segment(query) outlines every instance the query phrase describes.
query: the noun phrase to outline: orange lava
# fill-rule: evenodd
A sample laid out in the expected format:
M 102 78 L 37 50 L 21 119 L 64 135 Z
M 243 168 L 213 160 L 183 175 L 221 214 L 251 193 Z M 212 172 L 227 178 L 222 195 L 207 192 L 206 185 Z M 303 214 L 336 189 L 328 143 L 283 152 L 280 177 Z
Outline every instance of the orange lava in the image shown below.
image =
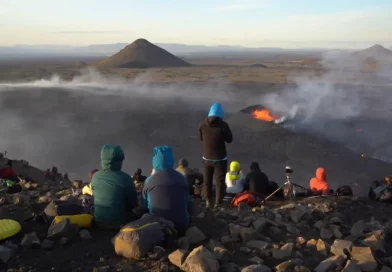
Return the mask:
M 270 110 L 266 109 L 262 109 L 264 110 L 254 110 L 252 114 L 255 119 L 257 119 L 270 122 L 278 119 L 277 117 L 273 116 L 270 114 Z

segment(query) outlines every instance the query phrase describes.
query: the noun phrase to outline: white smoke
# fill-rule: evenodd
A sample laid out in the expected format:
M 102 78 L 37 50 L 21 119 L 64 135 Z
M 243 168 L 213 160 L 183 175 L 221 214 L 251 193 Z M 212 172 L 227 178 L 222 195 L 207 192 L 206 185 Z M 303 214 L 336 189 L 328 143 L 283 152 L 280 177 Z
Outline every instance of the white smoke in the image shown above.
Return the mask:
M 284 116 L 276 122 L 282 122 L 292 118 L 296 119 L 296 127 L 310 129 L 324 135 L 328 138 L 342 142 L 359 151 L 357 142 L 354 147 L 352 143 L 357 140 L 372 148 L 372 156 L 385 157 L 381 155 L 379 149 L 381 145 L 385 151 L 385 144 L 382 139 L 381 134 L 387 135 L 387 128 L 383 128 L 381 123 L 377 128 L 380 130 L 375 131 L 374 126 L 370 127 L 368 123 L 374 124 L 380 120 L 391 122 L 392 104 L 392 66 L 383 64 L 379 70 L 372 70 L 368 68 L 369 63 L 367 59 L 361 59 L 351 55 L 338 52 L 325 53 L 320 63 L 320 73 L 316 75 L 300 75 L 296 74 L 291 77 L 295 87 L 289 87 L 278 93 L 267 94 L 262 97 L 263 104 L 280 113 Z M 360 128 L 363 132 L 353 139 L 348 139 L 351 130 Z M 362 127 L 346 127 L 349 122 Z M 365 123 L 366 119 L 375 121 Z

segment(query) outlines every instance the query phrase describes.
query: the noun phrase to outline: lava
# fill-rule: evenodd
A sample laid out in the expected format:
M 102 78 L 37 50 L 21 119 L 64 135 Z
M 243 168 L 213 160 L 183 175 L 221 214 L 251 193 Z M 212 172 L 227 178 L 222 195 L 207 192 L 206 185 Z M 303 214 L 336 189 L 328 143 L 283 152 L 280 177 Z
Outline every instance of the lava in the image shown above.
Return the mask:
M 252 113 L 252 114 L 255 119 L 271 122 L 279 119 L 278 118 L 270 114 L 270 110 L 268 109 L 264 109 L 262 110 L 254 110 Z

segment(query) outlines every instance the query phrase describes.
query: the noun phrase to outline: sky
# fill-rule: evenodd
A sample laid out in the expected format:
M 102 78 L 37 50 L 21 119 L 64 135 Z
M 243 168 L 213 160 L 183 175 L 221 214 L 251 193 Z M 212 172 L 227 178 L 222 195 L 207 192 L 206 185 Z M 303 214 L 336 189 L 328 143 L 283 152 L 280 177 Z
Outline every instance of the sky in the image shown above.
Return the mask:
M 138 38 L 145 38 L 154 43 L 177 43 L 199 45 L 240 45 L 248 47 L 318 48 L 363 48 L 378 43 L 388 47 L 392 46 L 392 0 L 244 0 L 238 1 L 230 0 L 67 0 L 0 0 L 0 46 L 9 46 L 19 44 L 29 44 L 33 45 L 46 44 L 83 46 L 93 44 L 104 44 L 124 42 L 131 42 Z

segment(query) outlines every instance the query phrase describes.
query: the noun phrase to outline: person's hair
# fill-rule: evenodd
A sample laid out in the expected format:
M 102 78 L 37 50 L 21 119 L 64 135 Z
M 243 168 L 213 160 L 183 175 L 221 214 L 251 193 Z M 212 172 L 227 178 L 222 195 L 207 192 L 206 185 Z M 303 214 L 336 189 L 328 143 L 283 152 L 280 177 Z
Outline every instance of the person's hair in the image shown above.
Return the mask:
M 133 176 L 133 179 L 137 181 L 140 180 L 141 174 L 142 174 L 142 170 L 139 168 L 137 168 L 137 169 Z
M 8 166 L 12 167 L 12 160 L 8 160 L 6 164 L 6 166 Z

